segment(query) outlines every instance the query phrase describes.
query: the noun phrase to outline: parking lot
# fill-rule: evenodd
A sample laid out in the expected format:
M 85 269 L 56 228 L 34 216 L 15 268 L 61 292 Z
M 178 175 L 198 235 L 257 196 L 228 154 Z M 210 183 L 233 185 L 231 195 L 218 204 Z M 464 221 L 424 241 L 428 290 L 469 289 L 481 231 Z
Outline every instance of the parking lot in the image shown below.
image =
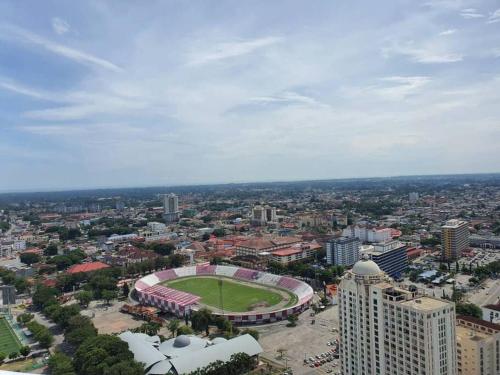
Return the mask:
M 281 322 L 256 328 L 260 333 L 259 341 L 264 349 L 263 357 L 288 367 L 296 374 L 308 375 L 319 374 L 336 374 L 340 372 L 339 361 L 334 355 L 336 348 L 335 342 L 338 338 L 338 306 L 333 306 L 311 318 L 310 309 L 299 316 L 299 320 L 296 327 L 286 327 L 287 322 Z M 276 349 L 285 349 L 282 359 Z M 314 318 L 316 324 L 310 324 Z

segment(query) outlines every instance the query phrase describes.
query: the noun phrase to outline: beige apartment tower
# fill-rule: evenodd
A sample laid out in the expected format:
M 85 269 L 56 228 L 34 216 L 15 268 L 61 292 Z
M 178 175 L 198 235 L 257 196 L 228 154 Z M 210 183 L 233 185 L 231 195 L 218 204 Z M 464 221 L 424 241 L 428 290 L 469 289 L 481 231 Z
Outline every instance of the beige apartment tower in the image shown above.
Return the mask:
M 460 258 L 462 251 L 468 248 L 469 244 L 469 236 L 468 223 L 464 221 L 454 219 L 446 222 L 446 223 L 442 228 L 441 238 L 442 246 L 442 259 L 449 261 Z
M 343 375 L 457 375 L 455 324 L 455 308 L 453 303 L 435 298 L 420 295 L 415 288 L 404 289 L 396 287 L 390 278 L 371 260 L 364 259 L 357 262 L 351 271 L 347 271 L 341 281 L 339 288 L 340 352 L 341 370 Z

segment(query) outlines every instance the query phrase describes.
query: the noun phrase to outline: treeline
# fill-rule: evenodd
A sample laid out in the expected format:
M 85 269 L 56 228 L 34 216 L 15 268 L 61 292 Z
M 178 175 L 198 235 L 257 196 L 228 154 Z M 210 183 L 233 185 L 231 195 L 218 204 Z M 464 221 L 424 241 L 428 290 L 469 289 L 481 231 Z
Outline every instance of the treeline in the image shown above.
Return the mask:
M 74 356 L 70 357 L 60 352 L 53 354 L 49 360 L 49 368 L 52 375 L 74 375 L 78 374 L 99 375 L 140 375 L 144 373 L 142 365 L 134 361 L 133 354 L 128 350 L 128 345 L 116 336 L 98 334 L 90 318 L 82 315 L 79 304 L 62 305 L 58 302 L 57 297 L 60 292 L 55 288 L 38 285 L 33 297 L 33 304 L 46 316 L 64 330 L 65 341 L 74 348 Z M 103 297 L 110 289 L 102 289 L 103 287 L 116 289 L 116 280 L 109 275 L 99 273 L 92 276 L 88 281 L 89 289 L 97 287 L 92 293 Z M 44 330 L 48 330 L 34 321 L 25 323 L 28 328 L 34 332 L 35 339 L 40 342 L 41 347 L 50 347 L 53 338 L 44 339 Z M 20 318 L 22 322 L 29 319 Z
M 238 375 L 247 373 L 253 369 L 257 365 L 256 360 L 245 353 L 236 353 L 231 356 L 230 361 L 224 362 L 219 360 L 214 362 L 203 368 L 193 371 L 188 375 Z
M 0 267 L 0 278 L 5 285 L 13 285 L 16 289 L 17 293 L 23 293 L 28 289 L 29 285 L 29 284 L 26 278 L 18 276 L 16 276 L 15 272 L 2 267 Z
M 53 227 L 46 228 L 45 233 L 58 233 L 60 240 L 65 241 L 69 240 L 73 240 L 81 236 L 82 235 L 81 231 L 77 228 L 69 228 L 69 229 L 63 226 L 53 226 Z
M 496 261 L 492 262 L 483 266 L 478 266 L 472 270 L 473 278 L 469 279 L 471 283 L 480 283 L 488 278 L 497 278 L 500 273 L 500 261 Z
M 276 262 L 269 262 L 268 271 L 277 274 L 282 275 L 286 274 L 310 279 L 314 279 L 318 278 L 319 281 L 327 283 L 338 283 L 338 278 L 342 276 L 345 270 L 344 266 L 334 266 L 324 269 L 320 269 L 313 266 L 312 264 L 300 262 L 294 262 L 286 265 Z

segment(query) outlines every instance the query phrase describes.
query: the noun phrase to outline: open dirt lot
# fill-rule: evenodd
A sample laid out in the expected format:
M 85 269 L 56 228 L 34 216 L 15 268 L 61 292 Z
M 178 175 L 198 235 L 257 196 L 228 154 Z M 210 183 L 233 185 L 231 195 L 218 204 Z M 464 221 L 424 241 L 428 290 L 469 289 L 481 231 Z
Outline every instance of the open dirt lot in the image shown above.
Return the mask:
M 316 324 L 311 324 L 310 309 L 300 315 L 298 323 L 296 327 L 286 327 L 287 322 L 283 322 L 257 327 L 260 334 L 259 342 L 264 347 L 264 352 L 262 356 L 268 359 L 281 364 L 286 365 L 292 369 L 294 374 L 310 375 L 315 374 L 326 374 L 329 369 L 332 369 L 332 374 L 339 372 L 338 360 L 323 365 L 317 368 L 312 368 L 303 365 L 304 358 L 308 358 L 328 351 L 332 348 L 326 343 L 338 337 L 338 333 L 331 330 L 338 329 L 338 307 L 334 306 L 316 315 Z M 275 350 L 279 348 L 283 348 L 287 350 L 283 359 L 279 359 L 279 355 Z
M 109 306 L 99 301 L 93 301 L 88 308 L 82 311 L 83 314 L 92 318 L 94 324 L 100 334 L 107 334 L 120 332 L 140 326 L 144 321 L 140 320 L 136 320 L 133 316 L 126 314 L 120 312 L 120 308 L 126 302 L 120 302 L 114 301 L 111 306 Z

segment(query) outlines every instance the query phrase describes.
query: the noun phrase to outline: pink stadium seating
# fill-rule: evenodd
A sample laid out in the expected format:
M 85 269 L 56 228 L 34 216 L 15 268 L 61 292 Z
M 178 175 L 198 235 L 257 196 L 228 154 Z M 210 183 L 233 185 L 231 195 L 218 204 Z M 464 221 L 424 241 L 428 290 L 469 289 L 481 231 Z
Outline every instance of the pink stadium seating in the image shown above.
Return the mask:
M 258 271 L 242 268 L 240 268 L 235 272 L 234 277 L 237 278 L 247 280 L 254 280 L 257 276 L 259 272 Z
M 277 285 L 284 288 L 292 291 L 299 287 L 302 283 L 299 281 L 295 279 L 287 277 L 282 277 L 279 281 Z
M 161 271 L 155 273 L 155 277 L 156 275 L 160 281 L 170 280 L 173 279 L 177 278 L 177 274 L 176 274 L 174 269 L 169 269 Z
M 160 285 L 155 285 L 143 291 L 143 293 L 151 295 L 169 303 L 174 303 L 180 306 L 188 306 L 193 304 L 199 301 L 200 297 L 189 293 L 180 291 L 173 289 Z
M 218 266 L 212 265 L 206 265 L 204 266 L 196 266 L 196 274 L 199 275 L 214 275 L 216 270 L 216 267 Z

